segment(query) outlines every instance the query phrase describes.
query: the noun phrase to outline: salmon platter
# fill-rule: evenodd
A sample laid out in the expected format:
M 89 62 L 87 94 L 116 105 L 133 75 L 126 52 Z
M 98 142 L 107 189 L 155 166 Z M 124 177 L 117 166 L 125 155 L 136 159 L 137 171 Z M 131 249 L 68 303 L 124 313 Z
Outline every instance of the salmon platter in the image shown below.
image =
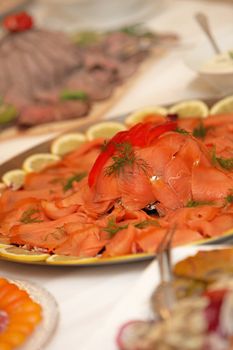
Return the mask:
M 17 158 L 1 166 L 6 172 L 2 177 L 3 181 L 0 202 L 0 258 L 22 262 L 61 265 L 85 265 L 127 262 L 150 258 L 154 255 L 158 245 L 169 228 L 176 227 L 173 242 L 174 246 L 205 242 L 223 242 L 232 237 L 233 231 L 233 112 L 212 113 L 218 107 L 210 108 L 202 100 L 178 104 L 170 108 L 157 107 L 146 108 L 128 115 L 123 124 L 122 119 L 91 125 L 84 133 L 65 134 L 52 142 L 51 153 L 32 154 L 23 161 L 23 169 L 11 170 L 7 169 L 7 164 L 17 164 Z M 8 180 L 13 173 L 22 175 L 21 182 L 16 183 L 16 179 Z M 182 111 L 184 104 L 197 107 L 192 110 Z M 71 142 L 72 137 L 76 137 L 76 144 Z M 69 140 L 71 148 L 66 148 Z M 45 150 L 41 145 L 37 150 Z M 201 106 L 199 114 L 196 109 Z

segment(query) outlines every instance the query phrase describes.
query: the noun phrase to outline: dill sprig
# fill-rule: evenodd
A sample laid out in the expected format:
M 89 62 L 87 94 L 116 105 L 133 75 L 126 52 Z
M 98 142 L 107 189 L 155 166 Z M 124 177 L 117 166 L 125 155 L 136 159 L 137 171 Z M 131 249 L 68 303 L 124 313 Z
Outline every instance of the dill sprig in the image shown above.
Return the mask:
M 225 199 L 227 203 L 233 203 L 233 194 L 231 194 L 227 195 L 227 197 Z
M 195 128 L 194 129 L 192 135 L 197 138 L 204 139 L 207 133 L 207 129 L 204 125 L 202 121 L 201 121 L 197 127 Z
M 104 230 L 105 232 L 109 233 L 109 236 L 112 237 L 118 232 L 121 230 L 128 228 L 128 225 L 125 225 L 121 226 L 117 225 L 116 220 L 115 218 L 110 218 L 108 222 L 108 224 Z
M 142 221 L 134 225 L 136 228 L 143 229 L 149 226 L 158 226 L 156 227 L 160 226 L 157 220 L 146 220 Z
M 41 221 L 37 215 L 36 217 L 33 215 L 39 213 L 39 210 L 32 208 L 30 209 L 29 209 L 23 212 L 22 217 L 21 215 L 20 222 L 21 222 L 25 224 L 34 223 L 39 223 L 44 221 L 42 219 Z
M 175 131 L 176 132 L 182 134 L 187 135 L 191 134 L 186 130 L 181 128 L 176 128 Z
M 72 188 L 73 187 L 73 183 L 75 182 L 79 182 L 88 174 L 85 172 L 80 173 L 76 174 L 69 178 L 67 180 L 63 187 L 63 190 L 64 192 Z
M 229 158 L 217 157 L 216 152 L 216 148 L 214 145 L 212 152 L 212 157 L 211 155 L 213 165 L 219 165 L 223 168 L 227 170 L 232 170 L 233 168 L 233 158 Z
M 204 205 L 212 205 L 215 203 L 212 201 L 199 201 L 191 200 L 187 203 L 186 207 L 190 208 L 192 207 L 196 207 Z
M 123 172 L 124 172 L 126 166 L 130 166 L 132 169 L 135 165 L 139 168 L 145 173 L 147 173 L 148 167 L 148 165 L 146 161 L 136 156 L 133 147 L 130 143 L 126 142 L 116 144 L 116 155 L 112 156 L 113 163 L 105 169 L 105 175 L 109 176 L 114 175 L 119 175 Z

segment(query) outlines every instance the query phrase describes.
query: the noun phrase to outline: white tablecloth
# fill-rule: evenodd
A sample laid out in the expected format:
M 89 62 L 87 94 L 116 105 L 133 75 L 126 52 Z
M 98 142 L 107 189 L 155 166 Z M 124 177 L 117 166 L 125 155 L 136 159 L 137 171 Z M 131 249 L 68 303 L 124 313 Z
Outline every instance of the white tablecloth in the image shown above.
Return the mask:
M 120 300 L 134 284 L 148 263 L 96 268 L 69 268 L 30 266 L 4 262 L 0 261 L 0 274 L 11 277 L 15 277 L 34 281 L 47 288 L 56 298 L 59 304 L 61 317 L 58 331 L 49 345 L 47 350 L 62 350 L 66 348 L 70 350 L 85 350 L 85 345 L 95 331 L 103 326 L 110 314 L 114 304 Z M 179 48 L 171 53 L 145 73 L 134 87 L 128 91 L 118 104 L 107 114 L 106 118 L 124 113 L 139 107 L 147 105 L 167 103 L 186 98 L 203 97 L 209 97 L 215 95 L 214 91 L 207 85 L 199 80 L 196 76 L 183 62 L 182 57 L 184 50 L 190 50 L 195 43 L 203 40 L 203 35 L 192 17 L 196 11 L 204 11 L 209 15 L 211 24 L 215 30 L 217 38 L 221 46 L 223 39 L 233 28 L 233 3 L 225 1 L 203 1 L 171 0 L 165 2 L 164 11 L 148 21 L 148 25 L 157 30 L 172 30 L 180 34 L 183 40 L 183 49 Z M 51 134 L 42 136 L 21 138 L 1 143 L 0 148 L 0 162 L 52 136 Z

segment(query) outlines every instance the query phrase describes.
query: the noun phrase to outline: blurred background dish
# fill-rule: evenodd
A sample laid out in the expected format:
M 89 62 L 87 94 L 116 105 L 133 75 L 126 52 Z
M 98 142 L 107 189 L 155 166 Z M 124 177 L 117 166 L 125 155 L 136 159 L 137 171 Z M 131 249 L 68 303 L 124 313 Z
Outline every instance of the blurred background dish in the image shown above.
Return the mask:
M 37 17 L 41 24 L 54 29 L 61 29 L 62 26 L 68 31 L 80 29 L 111 29 L 141 21 L 160 12 L 165 2 L 156 2 L 153 0 L 113 0 L 115 1 L 104 0 L 37 0 L 33 6 L 33 10 L 37 15 Z
M 24 9 L 29 3 L 30 2 L 32 2 L 32 0 L 10 0 L 12 1 L 6 0 L 1 0 L 0 3 L 0 19 L 4 16 L 14 11 L 16 11 Z
M 184 60 L 187 66 L 197 73 L 202 78 L 208 82 L 216 91 L 222 95 L 229 94 L 233 92 L 233 55 L 231 55 L 233 48 L 233 41 L 231 35 L 225 35 L 220 42 L 222 54 L 217 55 L 214 51 L 210 43 L 206 40 L 198 44 L 191 50 L 184 55 Z M 226 60 L 227 57 L 227 66 L 224 62 L 224 69 L 221 68 L 223 63 L 222 59 Z M 216 62 L 213 65 L 213 59 Z M 217 64 L 216 59 L 218 62 Z

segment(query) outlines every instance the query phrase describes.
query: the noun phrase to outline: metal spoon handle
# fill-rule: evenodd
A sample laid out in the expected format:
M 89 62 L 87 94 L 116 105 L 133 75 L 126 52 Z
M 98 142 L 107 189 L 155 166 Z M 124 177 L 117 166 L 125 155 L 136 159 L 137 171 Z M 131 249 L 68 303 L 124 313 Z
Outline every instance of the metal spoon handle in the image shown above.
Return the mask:
M 195 15 L 195 17 L 198 23 L 204 32 L 206 34 L 212 45 L 212 46 L 217 54 L 221 53 L 221 51 L 213 36 L 212 32 L 211 32 L 208 20 L 205 14 L 200 12 Z

